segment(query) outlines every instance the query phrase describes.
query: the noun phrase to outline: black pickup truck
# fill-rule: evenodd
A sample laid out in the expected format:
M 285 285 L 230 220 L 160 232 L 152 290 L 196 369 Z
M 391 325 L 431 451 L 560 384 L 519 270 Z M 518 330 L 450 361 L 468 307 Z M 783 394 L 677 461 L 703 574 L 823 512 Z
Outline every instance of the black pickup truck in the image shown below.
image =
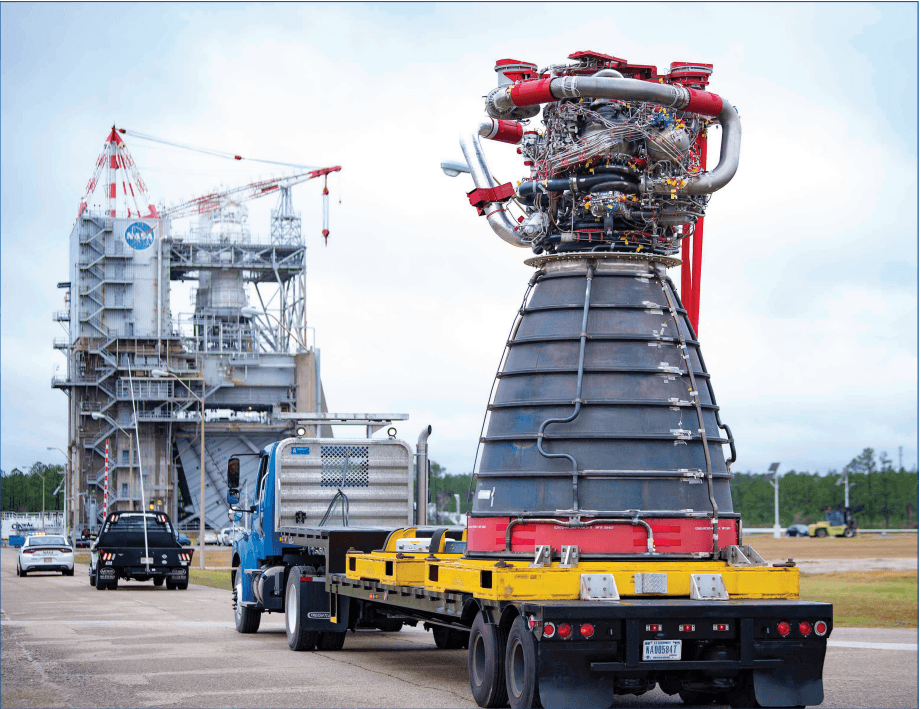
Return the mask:
M 119 511 L 109 512 L 100 533 L 92 546 L 89 572 L 90 584 L 99 590 L 117 588 L 119 579 L 145 581 L 152 579 L 156 586 L 166 585 L 167 589 L 187 589 L 189 580 L 188 571 L 193 554 L 192 550 L 181 547 L 177 539 L 177 534 L 166 513 Z

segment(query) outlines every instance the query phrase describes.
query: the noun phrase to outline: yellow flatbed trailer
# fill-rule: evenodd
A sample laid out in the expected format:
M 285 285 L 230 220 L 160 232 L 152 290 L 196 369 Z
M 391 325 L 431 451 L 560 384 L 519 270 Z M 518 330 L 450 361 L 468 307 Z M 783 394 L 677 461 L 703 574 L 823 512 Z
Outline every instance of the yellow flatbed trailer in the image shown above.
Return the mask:
M 331 623 L 354 625 L 354 616 L 376 614 L 410 623 L 422 622 L 440 631 L 444 648 L 468 645 L 468 666 L 473 694 L 480 706 L 502 706 L 507 697 L 512 707 L 608 706 L 614 694 L 642 694 L 656 686 L 689 702 L 710 700 L 715 693 L 734 706 L 798 706 L 822 703 L 822 670 L 827 638 L 832 628 L 832 607 L 828 604 L 799 601 L 799 571 L 794 565 L 774 566 L 744 562 L 738 554 L 734 562 L 709 560 L 677 561 L 651 556 L 636 560 L 545 562 L 467 558 L 461 553 L 445 553 L 450 542 L 446 528 L 434 531 L 429 552 L 406 553 L 397 551 L 397 540 L 415 538 L 420 531 L 412 527 L 394 530 L 378 552 L 348 551 L 345 572 L 327 576 Z

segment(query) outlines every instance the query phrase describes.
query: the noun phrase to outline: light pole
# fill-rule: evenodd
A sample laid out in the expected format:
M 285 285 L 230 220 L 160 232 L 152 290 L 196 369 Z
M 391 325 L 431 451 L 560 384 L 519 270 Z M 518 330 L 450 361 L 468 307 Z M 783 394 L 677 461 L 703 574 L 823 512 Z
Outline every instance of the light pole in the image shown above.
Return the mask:
M 774 489 L 774 501 L 775 521 L 773 529 L 773 537 L 777 539 L 781 538 L 781 529 L 779 519 L 779 482 L 778 473 L 780 462 L 775 462 L 770 465 L 768 472 L 773 473 L 773 477 L 770 482 Z
M 41 519 L 42 527 L 42 533 L 45 534 L 45 477 L 41 472 L 40 474 L 36 469 L 35 473 L 41 477 L 42 481 L 42 515 Z
M 199 515 L 200 519 L 199 540 L 199 570 L 205 570 L 205 545 L 204 541 L 205 529 L 205 405 L 204 396 L 199 396 L 180 378 L 174 373 L 160 369 L 152 369 L 150 374 L 154 377 L 174 379 L 182 384 L 188 391 L 191 396 L 200 403 L 200 426 L 201 430 L 200 447 L 200 500 Z
M 51 446 L 46 448 L 49 451 L 56 450 L 64 455 L 67 462 L 65 467 L 64 490 L 64 528 L 65 538 L 67 537 L 70 526 L 69 523 L 69 517 L 67 503 L 67 491 L 69 486 L 70 472 L 70 461 L 66 453 L 62 449 Z M 75 528 L 76 524 L 74 523 L 73 527 Z

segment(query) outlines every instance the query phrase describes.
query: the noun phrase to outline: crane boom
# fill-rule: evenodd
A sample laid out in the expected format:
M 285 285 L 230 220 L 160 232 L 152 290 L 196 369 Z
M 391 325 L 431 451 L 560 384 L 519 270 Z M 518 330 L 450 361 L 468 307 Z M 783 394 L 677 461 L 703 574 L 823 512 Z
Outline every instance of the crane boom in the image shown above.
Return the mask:
M 273 194 L 283 187 L 288 187 L 341 170 L 341 166 L 333 166 L 297 173 L 283 177 L 260 181 L 224 191 L 207 194 L 161 211 L 160 216 L 164 218 L 178 218 L 212 212 L 219 207 L 221 200 L 231 198 L 237 201 L 247 201 Z

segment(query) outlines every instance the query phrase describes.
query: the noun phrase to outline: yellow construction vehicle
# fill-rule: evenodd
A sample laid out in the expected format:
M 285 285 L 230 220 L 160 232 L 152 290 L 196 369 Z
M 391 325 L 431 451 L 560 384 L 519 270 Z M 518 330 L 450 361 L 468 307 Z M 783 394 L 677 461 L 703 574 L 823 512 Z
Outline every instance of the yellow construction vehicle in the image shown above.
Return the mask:
M 852 511 L 849 507 L 842 510 L 827 510 L 825 515 L 826 519 L 808 526 L 808 536 L 821 538 L 831 536 L 851 538 L 855 537 L 857 533 L 857 524 L 852 515 Z M 854 509 L 853 513 L 860 510 Z

